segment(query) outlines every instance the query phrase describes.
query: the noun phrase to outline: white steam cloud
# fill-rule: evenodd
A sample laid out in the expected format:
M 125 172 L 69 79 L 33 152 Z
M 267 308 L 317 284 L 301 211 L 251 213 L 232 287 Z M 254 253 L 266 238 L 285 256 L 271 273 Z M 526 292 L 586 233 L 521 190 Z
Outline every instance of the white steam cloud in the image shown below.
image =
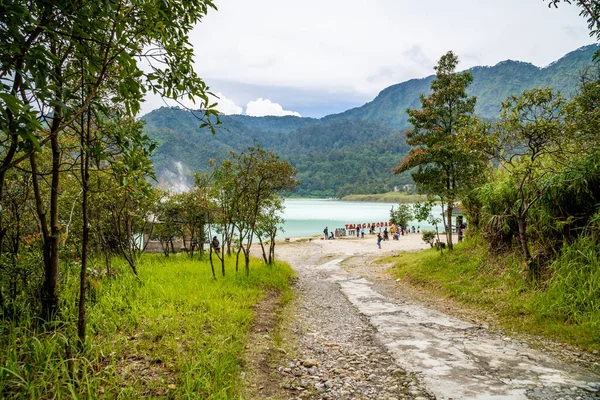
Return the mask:
M 164 190 L 168 190 L 174 193 L 182 193 L 190 190 L 191 186 L 190 178 L 191 174 L 189 169 L 180 162 L 178 161 L 173 163 L 174 171 L 165 168 L 158 176 L 158 187 Z

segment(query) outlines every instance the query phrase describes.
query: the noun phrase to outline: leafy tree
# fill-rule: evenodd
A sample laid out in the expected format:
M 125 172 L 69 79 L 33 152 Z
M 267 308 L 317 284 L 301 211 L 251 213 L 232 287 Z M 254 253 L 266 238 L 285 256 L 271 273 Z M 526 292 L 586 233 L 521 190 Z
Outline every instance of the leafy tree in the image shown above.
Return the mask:
M 280 215 L 284 208 L 282 199 L 277 199 L 266 209 L 264 209 L 257 223 L 256 230 L 256 235 L 260 243 L 263 257 L 265 263 L 270 264 L 275 263 L 275 254 L 276 236 L 284 221 Z M 268 242 L 268 253 L 265 249 L 265 242 Z
M 156 216 L 157 220 L 152 235 L 160 241 L 162 250 L 164 255 L 168 257 L 171 253 L 175 253 L 174 242 L 177 237 L 181 237 L 183 234 L 181 227 L 181 220 L 182 208 L 179 200 L 175 194 L 164 193 L 159 199 L 156 205 Z
M 401 225 L 406 227 L 408 225 L 409 221 L 413 219 L 413 214 L 410 205 L 406 204 L 399 204 L 395 211 L 392 205 L 390 212 L 390 221 L 395 225 Z
M 295 170 L 287 161 L 281 161 L 278 155 L 256 146 L 248 148 L 247 152 L 234 156 L 234 163 L 236 167 L 236 180 L 239 184 L 237 218 L 233 221 L 238 231 L 240 249 L 244 254 L 246 274 L 249 274 L 250 251 L 256 231 L 262 216 L 267 212 L 272 210 L 281 205 L 279 197 L 281 193 L 294 189 L 298 183 L 294 177 Z
M 440 243 L 438 224 L 443 221 L 439 218 L 435 217 L 431 212 L 434 202 L 430 200 L 422 203 L 416 202 L 418 203 L 413 204 L 413 208 L 414 218 L 419 222 L 423 221 L 427 221 L 431 225 L 435 226 L 435 232 L 431 231 L 424 230 L 422 236 L 423 240 L 433 246 L 433 241 L 434 235 L 437 236 L 437 242 Z M 443 254 L 443 250 L 440 244 L 439 249 L 441 254 Z
M 206 84 L 192 71 L 193 52 L 187 35 L 214 4 L 209 0 L 191 2 L 180 0 L 161 1 L 151 0 L 134 0 L 126 2 L 110 0 L 102 2 L 62 1 L 14 1 L 0 5 L 0 12 L 3 16 L 3 27 L 0 31 L 0 126 L 2 135 L 0 157 L 0 201 L 2 196 L 7 171 L 28 159 L 33 173 L 33 186 L 44 245 L 43 256 L 45 271 L 42 309 L 44 318 L 51 318 L 56 312 L 58 304 L 59 250 L 59 192 L 61 172 L 61 135 L 75 123 L 92 107 L 97 109 L 110 102 L 121 104 L 129 115 L 136 115 L 144 93 L 148 90 L 176 99 L 180 97 L 199 98 L 207 115 L 216 113 L 208 101 Z M 40 175 L 36 151 L 47 145 L 51 148 L 50 195 L 47 207 L 43 204 L 38 179 Z M 148 62 L 142 70 L 141 58 Z
M 488 215 L 492 198 L 496 204 L 501 198 L 503 206 L 496 206 L 493 215 L 511 216 L 516 221 L 521 250 L 524 259 L 529 266 L 532 278 L 538 276 L 540 272 L 530 265 L 531 256 L 527 229 L 530 210 L 542 197 L 549 187 L 544 182 L 568 161 L 568 153 L 564 149 L 566 143 L 565 104 L 561 96 L 550 89 L 535 89 L 530 91 L 524 91 L 521 96 L 511 96 L 502 105 L 501 117 L 495 125 L 491 136 L 483 136 L 480 143 L 487 143 L 489 152 L 500 161 L 500 167 L 506 173 L 498 174 L 500 180 L 489 184 L 484 192 L 489 193 L 485 202 L 488 206 Z M 475 148 L 481 146 L 474 141 Z
M 447 227 L 446 231 L 448 246 L 452 251 L 452 209 L 456 201 L 473 187 L 485 165 L 484 159 L 477 154 L 470 154 L 466 149 L 458 133 L 473 123 L 473 115 L 476 99 L 467 96 L 466 90 L 472 81 L 471 72 L 455 73 L 459 58 L 451 51 L 441 57 L 436 68 L 436 76 L 431 85 L 432 92 L 428 97 L 420 95 L 421 109 L 408 109 L 409 121 L 414 128 L 406 133 L 408 145 L 413 146 L 409 153 L 395 169 L 395 173 L 400 173 L 417 168 L 411 175 L 419 190 L 431 196 L 438 196 L 447 209 Z

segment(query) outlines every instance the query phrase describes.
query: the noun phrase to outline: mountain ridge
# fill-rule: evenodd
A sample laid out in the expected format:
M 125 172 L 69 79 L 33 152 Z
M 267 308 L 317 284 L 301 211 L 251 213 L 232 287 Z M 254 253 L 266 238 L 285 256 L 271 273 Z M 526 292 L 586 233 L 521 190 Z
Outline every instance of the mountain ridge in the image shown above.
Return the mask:
M 207 129 L 198 128 L 200 124 L 190 111 L 166 107 L 155 110 L 143 116 L 146 133 L 160 144 L 153 156 L 157 174 L 164 183 L 177 171 L 181 171 L 178 161 L 187 167 L 189 183 L 194 170 L 207 173 L 210 159 L 220 160 L 228 156 L 231 151 L 240 151 L 256 143 L 279 154 L 297 168 L 301 184 L 295 194 L 307 196 L 342 196 L 346 194 L 355 194 L 385 192 L 410 182 L 409 175 L 393 176 L 389 170 L 399 163 L 408 150 L 401 131 L 408 129 L 406 109 L 420 107 L 419 94 L 430 94 L 430 84 L 435 75 L 422 78 L 415 78 L 384 88 L 372 101 L 340 113 L 328 115 L 319 119 L 293 116 L 274 116 L 254 117 L 242 115 L 221 115 L 222 122 L 215 136 Z M 593 65 L 592 57 L 600 46 L 588 45 L 571 52 L 542 68 L 523 61 L 505 60 L 493 66 L 478 66 L 468 69 L 473 75 L 473 81 L 467 93 L 477 97 L 476 115 L 492 120 L 498 116 L 501 102 L 511 95 L 536 87 L 551 87 L 562 92 L 569 98 L 577 91 L 580 71 Z

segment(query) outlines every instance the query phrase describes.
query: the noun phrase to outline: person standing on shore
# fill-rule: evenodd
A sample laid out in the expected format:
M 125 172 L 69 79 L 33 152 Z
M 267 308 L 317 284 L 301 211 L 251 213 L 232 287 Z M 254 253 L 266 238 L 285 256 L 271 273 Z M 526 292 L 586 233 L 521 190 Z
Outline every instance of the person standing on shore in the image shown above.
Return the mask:
M 381 244 L 382 238 L 381 233 L 378 233 L 377 236 L 377 244 L 379 249 L 381 249 Z
M 328 238 L 328 227 L 325 227 L 324 231 L 323 231 L 325 239 L 326 241 Z
M 365 229 L 363 226 L 361 229 L 361 238 L 365 239 L 364 238 L 365 233 Z

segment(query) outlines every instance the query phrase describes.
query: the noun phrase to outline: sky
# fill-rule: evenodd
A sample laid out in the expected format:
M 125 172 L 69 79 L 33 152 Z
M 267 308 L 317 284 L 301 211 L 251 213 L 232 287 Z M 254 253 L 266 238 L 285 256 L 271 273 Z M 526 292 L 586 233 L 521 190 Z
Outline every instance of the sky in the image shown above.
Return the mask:
M 252 0 L 215 0 L 218 11 L 211 10 L 192 32 L 190 39 L 194 47 L 196 71 L 219 98 L 217 107 L 223 114 L 270 115 L 293 115 L 318 118 L 359 106 L 374 99 L 379 92 L 389 86 L 415 78 L 421 78 L 434 74 L 433 68 L 441 56 L 451 49 L 459 58 L 459 71 L 478 65 L 491 66 L 508 59 L 528 62 L 543 67 L 582 46 L 596 42 L 589 35 L 586 22 L 576 6 L 561 3 L 558 9 L 548 7 L 548 0 Z M 175 104 L 150 95 L 142 107 L 141 115 L 161 106 Z

